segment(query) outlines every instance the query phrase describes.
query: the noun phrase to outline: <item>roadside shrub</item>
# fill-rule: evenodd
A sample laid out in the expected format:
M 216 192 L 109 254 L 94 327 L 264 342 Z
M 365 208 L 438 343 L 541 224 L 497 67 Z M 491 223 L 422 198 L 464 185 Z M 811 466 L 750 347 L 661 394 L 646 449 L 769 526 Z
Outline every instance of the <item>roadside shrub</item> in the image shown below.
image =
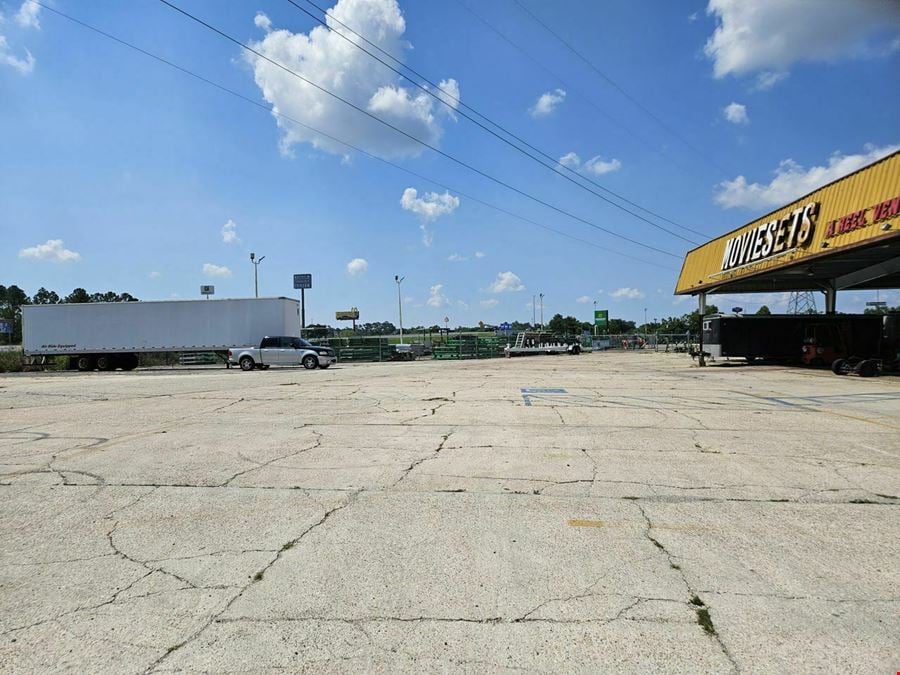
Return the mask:
M 23 352 L 16 350 L 18 351 L 0 351 L 0 372 L 20 372 L 23 370 L 24 362 Z

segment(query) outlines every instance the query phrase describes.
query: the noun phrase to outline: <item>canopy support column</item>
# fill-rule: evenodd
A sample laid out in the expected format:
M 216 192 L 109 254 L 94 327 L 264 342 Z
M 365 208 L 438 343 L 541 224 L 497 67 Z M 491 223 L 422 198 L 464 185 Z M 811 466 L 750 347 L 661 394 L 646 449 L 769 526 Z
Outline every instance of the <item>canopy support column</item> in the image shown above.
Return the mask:
M 837 291 L 834 280 L 829 280 L 823 291 L 825 295 L 825 313 L 831 315 L 836 313 L 836 295 Z
M 698 294 L 700 326 L 699 337 L 699 353 L 698 360 L 699 366 L 704 367 L 706 365 L 703 347 L 703 320 L 706 310 L 706 292 L 701 292 Z

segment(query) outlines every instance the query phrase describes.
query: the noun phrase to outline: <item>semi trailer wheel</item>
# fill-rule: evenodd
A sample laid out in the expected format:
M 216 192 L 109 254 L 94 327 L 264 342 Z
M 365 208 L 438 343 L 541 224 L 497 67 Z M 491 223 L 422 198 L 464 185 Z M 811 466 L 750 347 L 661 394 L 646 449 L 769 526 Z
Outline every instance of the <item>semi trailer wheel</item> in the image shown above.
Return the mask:
M 253 370 L 255 365 L 253 359 L 249 356 L 245 356 L 240 359 L 239 363 L 240 367 L 243 371 L 249 371 Z
M 96 359 L 97 368 L 101 371 L 110 371 L 116 369 L 116 364 L 113 356 L 109 355 L 101 355 Z
M 858 372 L 861 377 L 875 377 L 878 373 L 878 362 L 875 360 L 863 360 L 858 367 Z
M 88 355 L 84 355 L 77 358 L 77 367 L 79 371 L 90 371 L 94 369 L 95 363 L 93 357 Z
M 846 370 L 847 361 L 844 359 L 837 359 L 832 363 L 831 368 L 832 372 L 837 375 L 847 375 L 847 368 Z
M 137 354 L 130 353 L 128 354 L 121 355 L 120 359 L 119 364 L 122 370 L 129 371 L 133 370 L 137 367 L 139 363 L 139 359 Z

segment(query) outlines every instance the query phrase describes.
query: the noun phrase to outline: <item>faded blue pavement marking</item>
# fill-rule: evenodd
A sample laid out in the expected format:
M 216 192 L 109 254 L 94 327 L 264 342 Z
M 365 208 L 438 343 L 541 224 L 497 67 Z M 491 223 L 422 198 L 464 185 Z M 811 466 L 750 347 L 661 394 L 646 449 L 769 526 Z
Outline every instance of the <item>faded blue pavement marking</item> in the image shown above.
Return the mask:
M 539 398 L 532 395 L 539 394 L 567 394 L 566 389 L 560 388 L 521 388 L 520 390 L 522 394 L 523 401 L 525 406 L 531 407 L 532 403 L 531 402 L 532 398 Z

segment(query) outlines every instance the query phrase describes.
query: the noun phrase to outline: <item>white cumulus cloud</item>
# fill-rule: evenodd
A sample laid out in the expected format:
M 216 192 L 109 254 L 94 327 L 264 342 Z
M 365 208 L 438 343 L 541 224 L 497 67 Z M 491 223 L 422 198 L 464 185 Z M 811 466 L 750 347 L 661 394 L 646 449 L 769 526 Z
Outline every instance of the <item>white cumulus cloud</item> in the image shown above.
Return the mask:
M 564 166 L 570 168 L 577 169 L 581 164 L 581 160 L 578 154 L 573 151 L 568 153 L 559 159 L 559 163 Z
M 627 287 L 623 287 L 615 290 L 610 293 L 611 297 L 617 300 L 628 299 L 641 299 L 645 297 L 645 294 L 639 289 Z
M 433 239 L 433 233 L 426 225 L 443 216 L 451 214 L 460 204 L 460 199 L 446 191 L 442 194 L 431 192 L 423 193 L 421 198 L 415 188 L 410 187 L 405 189 L 401 197 L 400 204 L 403 209 L 418 215 L 421 221 L 420 228 L 423 234 L 423 243 L 427 246 L 431 246 Z
M 21 27 L 28 28 L 40 29 L 39 15 L 41 6 L 30 0 L 24 0 L 14 17 L 15 22 Z
M 576 302 L 582 304 L 588 304 L 592 302 L 593 300 L 594 299 L 589 296 L 585 295 L 576 299 Z
M 708 0 L 707 13 L 715 18 L 716 28 L 704 47 L 705 54 L 714 61 L 714 77 L 721 78 L 729 74 L 740 75 L 754 72 L 771 73 L 784 73 L 796 62 L 832 62 L 842 58 L 876 56 L 888 53 L 900 32 L 900 4 L 889 0 L 817 0 L 813 2 L 799 2 L 795 0 Z M 769 86 L 774 83 L 769 75 Z
M 233 272 L 226 266 L 221 266 L 210 263 L 205 263 L 202 268 L 202 272 L 205 276 L 223 278 L 231 277 Z
M 622 165 L 619 159 L 604 160 L 599 154 L 595 156 L 583 163 L 579 155 L 573 151 L 561 157 L 558 161 L 560 165 L 576 171 L 580 170 L 589 173 L 600 175 L 617 171 Z
M 764 209 L 788 203 L 828 183 L 871 163 L 900 149 L 900 144 L 883 147 L 866 146 L 863 153 L 844 155 L 835 152 L 829 159 L 827 165 L 814 166 L 807 169 L 791 159 L 783 160 L 775 170 L 775 177 L 768 183 L 751 183 L 742 175 L 737 176 L 734 180 L 721 182 L 714 193 L 714 201 L 724 208 L 733 208 Z
M 148 278 L 152 280 L 154 280 L 159 279 L 161 275 L 160 272 L 156 271 L 150 271 L 152 272 L 148 273 Z
M 535 118 L 549 116 L 565 99 L 566 95 L 566 91 L 558 88 L 553 91 L 543 93 L 529 110 L 530 115 Z
M 723 117 L 729 122 L 735 124 L 749 124 L 749 119 L 745 105 L 733 102 L 723 108 Z
M 77 262 L 81 260 L 81 255 L 74 251 L 65 248 L 63 240 L 59 239 L 51 239 L 45 243 L 22 249 L 19 252 L 19 257 L 24 259 L 41 260 L 56 262 Z
M 456 253 L 454 253 L 448 256 L 447 260 L 453 262 L 463 262 L 468 260 L 468 258 Z
M 9 45 L 7 39 L 2 35 L 0 35 L 0 65 L 6 65 L 11 67 L 22 75 L 27 75 L 34 71 L 36 60 L 27 48 L 23 49 L 24 54 L 21 58 L 16 56 Z
M 489 309 L 496 307 L 499 303 L 499 300 L 491 298 L 493 299 L 489 299 L 483 300 L 479 303 L 482 308 Z
M 270 18 L 265 14 L 261 12 L 257 12 L 254 18 L 254 22 L 255 26 L 263 30 L 267 33 L 271 31 L 272 27 L 272 23 Z
M 481 251 L 475 251 L 474 256 L 475 258 L 480 259 L 487 257 L 485 253 Z
M 368 267 L 368 263 L 366 259 L 360 258 L 355 258 L 346 264 L 346 268 L 348 273 L 352 276 L 357 276 L 367 271 Z
M 453 118 L 453 111 L 424 92 L 401 86 L 395 75 L 355 45 L 360 40 L 349 33 L 350 42 L 322 26 L 313 27 L 308 34 L 273 27 L 268 17 L 257 15 L 255 23 L 266 35 L 250 45 L 260 53 L 420 140 L 436 146 L 440 141 L 445 120 Z M 423 149 L 420 144 L 358 111 L 273 64 L 250 54 L 247 59 L 253 69 L 255 81 L 263 96 L 277 112 L 383 157 L 417 156 Z M 339 0 L 324 17 L 329 26 L 346 34 L 338 21 L 349 26 L 395 58 L 402 60 L 409 45 L 404 39 L 406 24 L 396 0 Z M 347 155 L 346 147 L 284 118 L 275 116 L 282 133 L 281 146 L 286 153 L 296 144 L 305 143 L 334 154 Z M 452 104 L 459 98 L 459 84 L 453 79 L 443 79 L 440 84 L 447 94 L 437 94 Z
M 584 167 L 585 171 L 599 175 L 614 172 L 621 168 L 621 163 L 618 159 L 614 159 L 607 161 L 604 160 L 598 155 L 585 162 Z
M 519 276 L 510 271 L 498 273 L 496 280 L 489 286 L 487 290 L 492 293 L 496 293 L 520 291 L 526 289 Z
M 426 301 L 426 305 L 430 307 L 438 308 L 451 304 L 448 298 L 442 291 L 444 285 L 439 283 L 430 287 L 429 297 Z
M 222 226 L 221 231 L 222 241 L 227 244 L 236 243 L 240 243 L 240 240 L 236 232 L 236 223 L 230 219 Z
M 755 91 L 765 91 L 771 88 L 788 77 L 789 73 L 782 71 L 765 71 L 758 74 L 754 86 L 751 88 Z

